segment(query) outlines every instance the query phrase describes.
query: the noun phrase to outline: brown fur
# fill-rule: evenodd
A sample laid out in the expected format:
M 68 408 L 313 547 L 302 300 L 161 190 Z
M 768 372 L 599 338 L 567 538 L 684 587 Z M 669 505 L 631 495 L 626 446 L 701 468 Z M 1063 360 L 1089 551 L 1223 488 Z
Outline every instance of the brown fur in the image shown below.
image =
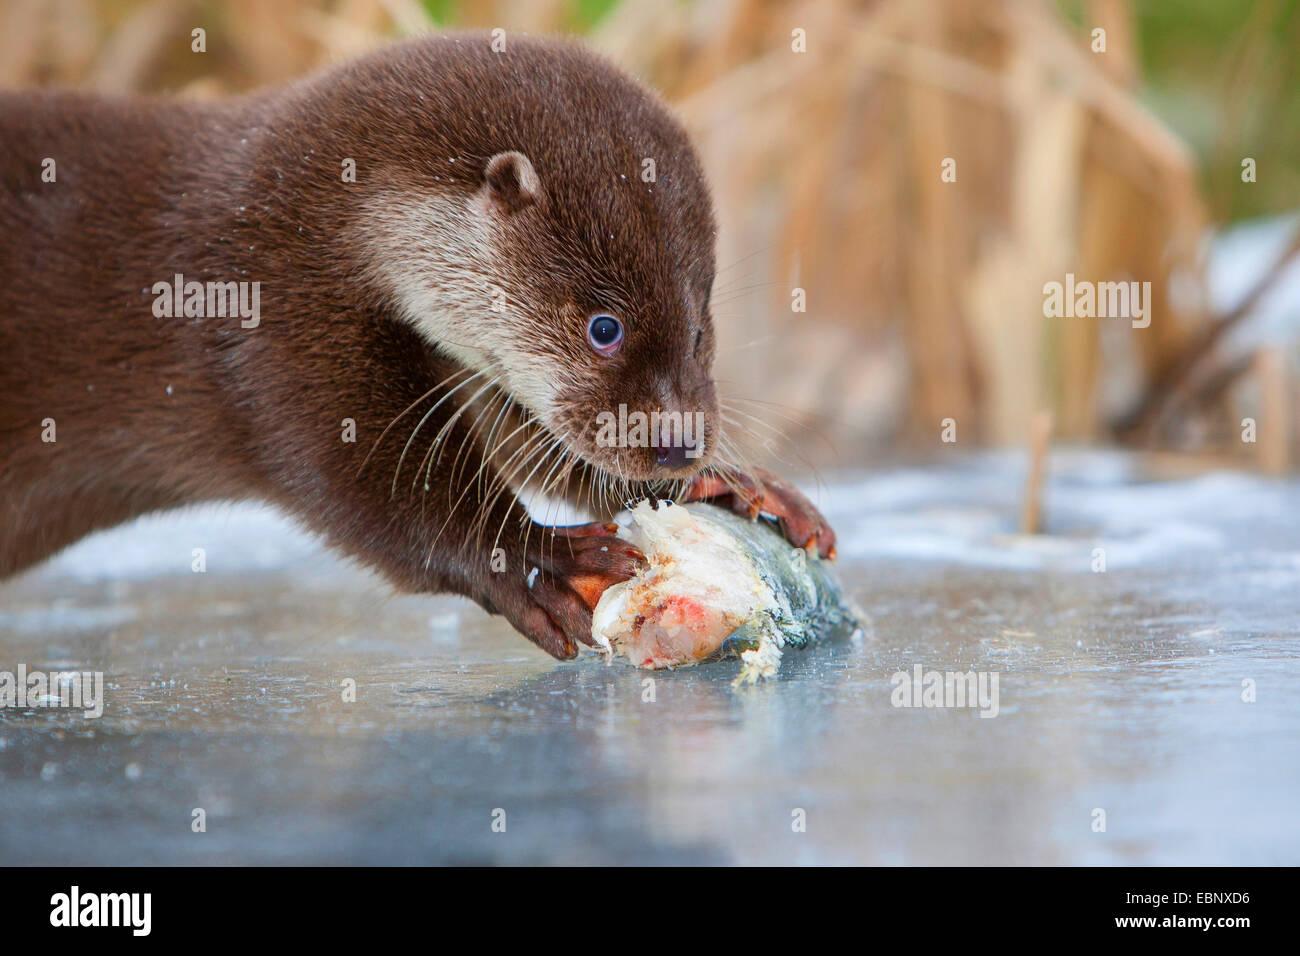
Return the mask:
M 630 573 L 639 556 L 598 526 L 555 530 L 531 523 L 512 490 L 525 476 L 505 472 L 521 442 L 555 439 L 555 453 L 533 480 L 567 473 L 567 492 L 601 486 L 606 506 L 664 487 L 654 481 L 725 474 L 709 465 L 718 424 L 707 301 L 713 274 L 713 217 L 699 164 L 683 131 L 651 93 L 573 44 L 510 39 L 507 52 L 493 53 L 485 36 L 427 38 L 388 49 L 289 87 L 216 104 L 42 93 L 0 94 L 0 396 L 0 575 L 15 573 L 93 531 L 150 511 L 205 500 L 254 498 L 274 502 L 406 590 L 459 592 L 498 612 L 551 654 L 570 657 L 589 634 L 588 608 L 603 586 Z M 705 457 L 667 473 L 651 449 L 601 449 L 592 442 L 595 413 L 623 403 L 634 409 L 700 409 L 706 414 Z M 237 318 L 156 318 L 151 287 L 177 273 L 189 280 L 261 282 L 260 326 L 245 330 Z M 614 358 L 599 357 L 585 342 L 586 317 L 607 310 L 624 319 L 627 339 Z M 42 158 L 57 160 L 57 183 L 41 182 Z M 656 159 L 657 183 L 640 181 L 644 157 Z M 356 160 L 356 183 L 340 180 L 343 158 Z M 410 302 L 438 301 L 430 316 L 411 314 Z M 493 545 L 505 549 L 506 571 L 491 570 Z M 44 419 L 56 421 L 57 442 L 40 441 Z M 356 443 L 340 440 L 346 418 L 356 420 Z M 499 161 L 487 177 L 492 157 L 514 151 L 527 159 Z M 453 394 L 473 370 L 483 376 Z

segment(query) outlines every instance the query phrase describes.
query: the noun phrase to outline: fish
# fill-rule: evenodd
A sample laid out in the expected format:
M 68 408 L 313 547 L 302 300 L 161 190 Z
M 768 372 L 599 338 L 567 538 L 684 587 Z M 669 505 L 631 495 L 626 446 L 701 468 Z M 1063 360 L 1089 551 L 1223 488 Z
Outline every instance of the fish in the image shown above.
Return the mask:
M 802 648 L 815 639 L 860 632 L 863 615 L 845 596 L 832 564 L 789 544 L 770 520 L 751 520 L 711 504 L 643 500 L 628 512 L 617 533 L 641 550 L 647 562 L 631 579 L 607 587 L 592 612 L 593 645 L 610 661 L 618 655 L 636 666 L 649 669 L 671 668 L 734 657 L 742 662 L 735 684 L 753 683 L 776 674 L 785 648 Z

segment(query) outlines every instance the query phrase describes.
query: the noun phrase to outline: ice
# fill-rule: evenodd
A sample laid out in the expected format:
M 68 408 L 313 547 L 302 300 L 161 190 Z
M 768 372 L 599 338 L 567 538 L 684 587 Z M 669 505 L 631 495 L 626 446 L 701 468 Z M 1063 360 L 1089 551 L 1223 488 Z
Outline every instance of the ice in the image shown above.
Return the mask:
M 654 673 L 587 660 L 559 664 L 463 598 L 392 595 L 376 576 L 333 556 L 285 516 L 244 505 L 159 516 L 94 537 L 0 588 L 0 665 L 104 671 L 104 716 L 92 721 L 54 709 L 0 712 L 0 863 L 40 861 L 75 865 L 153 863 L 986 863 L 1300 864 L 1293 800 L 1300 784 L 1300 484 L 1227 471 L 1171 481 L 1154 476 L 1135 456 L 1066 449 L 1052 455 L 1044 497 L 1047 534 L 1030 540 L 1016 533 L 1026 463 L 1020 453 L 955 454 L 935 464 L 832 474 L 806 488 L 838 527 L 841 578 L 871 619 L 861 639 L 824 641 L 784 657 L 778 679 L 733 691 L 736 661 Z M 920 664 L 927 670 L 999 674 L 999 716 L 892 707 L 890 676 Z M 197 837 L 187 827 L 194 806 L 209 810 L 209 832 Z M 491 810 L 507 809 L 508 833 L 491 832 Z M 1096 544 L 1107 547 L 1107 572 L 1089 570 Z M 192 548 L 206 548 L 208 572 L 191 572 Z M 1108 832 L 1092 832 L 1093 808 L 1107 810 Z M 791 832 L 793 810 L 807 813 L 806 832 Z M 342 683 L 356 681 L 356 701 L 344 703 Z

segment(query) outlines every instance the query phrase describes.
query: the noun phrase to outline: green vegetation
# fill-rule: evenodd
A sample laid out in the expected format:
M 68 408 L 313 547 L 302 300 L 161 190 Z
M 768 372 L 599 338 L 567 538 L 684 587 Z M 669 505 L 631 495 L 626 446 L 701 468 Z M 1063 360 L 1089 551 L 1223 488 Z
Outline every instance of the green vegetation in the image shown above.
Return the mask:
M 1144 104 L 1191 145 L 1200 161 L 1205 193 L 1217 218 L 1231 220 L 1295 209 L 1300 203 L 1300 0 L 1133 0 L 1142 82 L 1139 94 Z M 1087 28 L 1085 0 L 1057 0 L 1064 14 L 1080 28 Z M 1241 182 L 1241 163 L 1246 156 L 1257 160 L 1257 182 L 1249 185 Z

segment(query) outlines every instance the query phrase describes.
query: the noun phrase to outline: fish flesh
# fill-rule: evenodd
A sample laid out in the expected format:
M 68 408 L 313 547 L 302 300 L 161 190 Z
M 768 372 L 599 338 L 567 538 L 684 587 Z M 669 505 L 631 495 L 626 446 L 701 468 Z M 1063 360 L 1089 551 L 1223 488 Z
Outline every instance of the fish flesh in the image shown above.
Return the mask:
M 790 545 L 770 521 L 752 521 L 716 506 L 701 503 L 679 504 L 641 501 L 631 511 L 618 533 L 645 553 L 647 564 L 632 579 L 607 587 L 594 609 L 592 634 L 595 645 L 611 658 L 617 653 L 639 667 L 658 669 L 738 656 L 743 664 L 737 684 L 775 675 L 785 647 L 802 647 L 815 638 L 854 632 L 862 615 L 846 599 L 829 563 Z

